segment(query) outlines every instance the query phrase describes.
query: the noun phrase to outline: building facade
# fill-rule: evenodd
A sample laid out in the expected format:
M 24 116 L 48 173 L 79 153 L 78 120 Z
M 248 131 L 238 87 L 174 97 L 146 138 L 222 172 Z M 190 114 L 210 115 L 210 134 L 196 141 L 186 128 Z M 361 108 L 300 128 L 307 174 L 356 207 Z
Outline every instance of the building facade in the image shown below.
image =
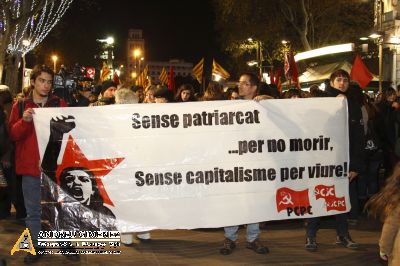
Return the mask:
M 193 64 L 182 60 L 175 59 L 168 61 L 150 61 L 146 60 L 145 40 L 143 37 L 143 31 L 140 29 L 130 29 L 128 32 L 127 49 L 126 53 L 127 59 L 126 69 L 128 80 L 135 80 L 137 76 L 141 73 L 146 66 L 148 66 L 148 77 L 151 81 L 151 84 L 159 84 L 160 82 L 159 77 L 163 68 L 165 68 L 169 78 L 170 65 L 173 67 L 174 76 L 182 76 L 184 77 L 192 75 Z M 131 74 L 136 73 L 133 75 Z
M 128 33 L 127 48 L 126 54 L 127 56 L 126 71 L 128 75 L 132 78 L 132 73 L 136 73 L 138 76 L 144 67 L 146 55 L 145 48 L 145 41 L 143 37 L 143 31 L 140 29 L 129 29 Z
M 382 61 L 382 74 L 383 80 L 391 81 L 393 87 L 394 87 L 400 84 L 400 1 L 396 0 L 375 0 L 375 29 L 382 34 L 381 40 L 383 48 Z

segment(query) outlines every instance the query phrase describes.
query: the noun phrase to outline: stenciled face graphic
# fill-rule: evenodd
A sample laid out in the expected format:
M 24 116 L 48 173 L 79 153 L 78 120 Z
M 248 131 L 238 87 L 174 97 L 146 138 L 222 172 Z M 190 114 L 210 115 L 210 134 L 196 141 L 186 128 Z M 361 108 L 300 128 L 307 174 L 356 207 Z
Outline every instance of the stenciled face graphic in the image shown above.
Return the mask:
M 92 186 L 92 177 L 86 172 L 82 170 L 69 170 L 66 174 L 62 182 L 64 182 L 65 186 L 68 191 L 75 199 L 83 204 L 89 205 L 91 196 L 94 192 Z

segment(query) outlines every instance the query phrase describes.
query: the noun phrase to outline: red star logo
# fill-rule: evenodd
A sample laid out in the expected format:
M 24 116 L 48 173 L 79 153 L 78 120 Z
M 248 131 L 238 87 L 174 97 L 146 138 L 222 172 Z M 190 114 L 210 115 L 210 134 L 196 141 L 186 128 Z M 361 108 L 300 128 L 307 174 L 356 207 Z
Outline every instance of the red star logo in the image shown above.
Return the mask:
M 60 184 L 60 175 L 63 169 L 67 167 L 81 167 L 89 169 L 94 175 L 99 191 L 104 203 L 109 205 L 114 206 L 106 191 L 102 182 L 101 177 L 105 176 L 125 158 L 117 158 L 94 160 L 88 160 L 79 147 L 75 142 L 70 134 L 69 136 L 61 164 L 57 168 L 56 175 L 57 179 L 57 183 Z

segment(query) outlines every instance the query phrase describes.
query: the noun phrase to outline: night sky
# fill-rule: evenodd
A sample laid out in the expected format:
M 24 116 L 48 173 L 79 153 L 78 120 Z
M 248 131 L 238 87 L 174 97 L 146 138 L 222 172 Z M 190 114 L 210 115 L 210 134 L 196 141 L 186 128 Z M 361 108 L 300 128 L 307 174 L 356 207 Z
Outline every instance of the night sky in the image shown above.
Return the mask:
M 183 59 L 189 62 L 196 63 L 204 56 L 218 56 L 219 52 L 215 41 L 214 24 L 214 14 L 209 0 L 180 1 L 176 0 L 163 1 L 159 0 L 134 1 L 122 0 L 102 0 L 96 1 L 90 6 L 84 3 L 85 0 L 75 0 L 70 8 L 50 35 L 43 41 L 38 58 L 46 61 L 50 59 L 48 53 L 57 53 L 60 58 L 59 62 L 70 66 L 76 62 L 86 66 L 96 64 L 94 57 L 99 46 L 95 39 L 102 39 L 112 35 L 115 40 L 115 54 L 116 60 L 125 63 L 126 53 L 126 42 L 128 35 L 128 29 L 133 28 L 143 29 L 143 36 L 145 40 L 146 54 L 146 60 L 157 61 L 165 61 L 171 59 Z

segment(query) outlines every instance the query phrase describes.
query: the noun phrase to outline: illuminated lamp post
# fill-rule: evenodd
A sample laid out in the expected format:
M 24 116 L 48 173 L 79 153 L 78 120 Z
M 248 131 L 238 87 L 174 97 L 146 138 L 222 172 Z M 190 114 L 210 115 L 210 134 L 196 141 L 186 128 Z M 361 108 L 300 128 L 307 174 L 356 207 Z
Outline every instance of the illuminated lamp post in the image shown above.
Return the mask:
M 55 74 L 56 72 L 56 63 L 58 59 L 58 56 L 57 55 L 53 55 L 52 57 L 53 65 L 53 70 Z

